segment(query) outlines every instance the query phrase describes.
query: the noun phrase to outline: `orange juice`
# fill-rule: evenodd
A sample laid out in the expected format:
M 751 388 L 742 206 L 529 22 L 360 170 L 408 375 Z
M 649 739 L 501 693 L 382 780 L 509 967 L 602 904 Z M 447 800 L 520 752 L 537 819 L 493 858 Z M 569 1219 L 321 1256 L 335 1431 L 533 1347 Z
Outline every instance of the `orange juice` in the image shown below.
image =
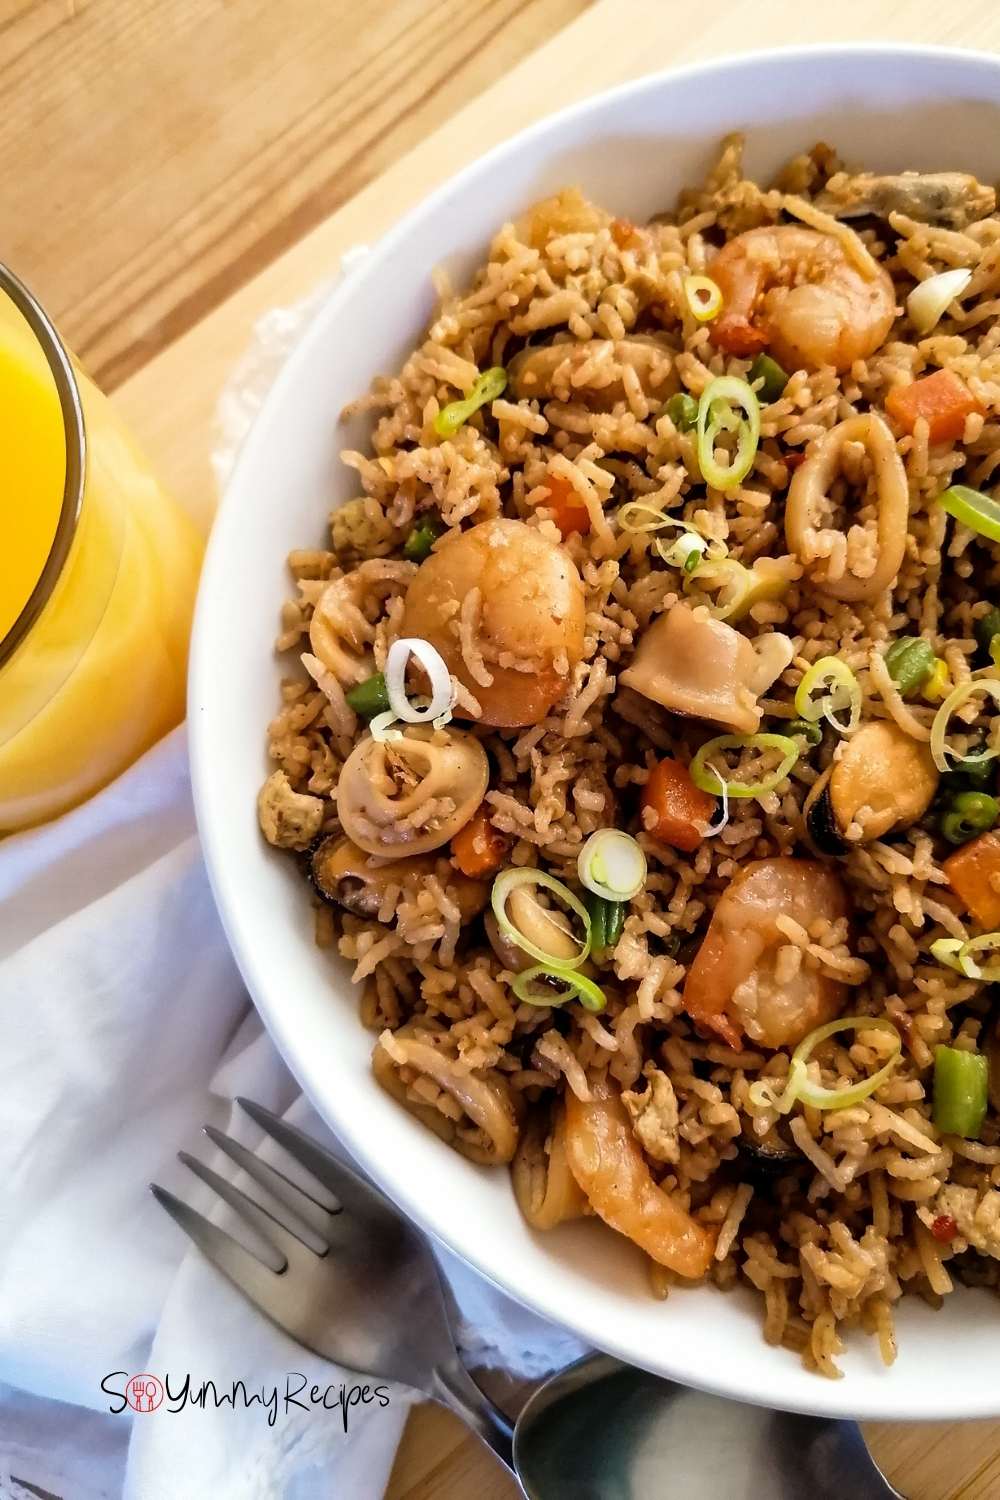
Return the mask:
M 0 833 L 42 821 L 81 801 L 112 778 L 183 717 L 188 635 L 203 542 L 192 524 L 163 491 L 111 405 L 80 370 L 71 370 L 60 347 L 43 348 L 45 328 L 29 324 L 7 296 L 0 292 Z

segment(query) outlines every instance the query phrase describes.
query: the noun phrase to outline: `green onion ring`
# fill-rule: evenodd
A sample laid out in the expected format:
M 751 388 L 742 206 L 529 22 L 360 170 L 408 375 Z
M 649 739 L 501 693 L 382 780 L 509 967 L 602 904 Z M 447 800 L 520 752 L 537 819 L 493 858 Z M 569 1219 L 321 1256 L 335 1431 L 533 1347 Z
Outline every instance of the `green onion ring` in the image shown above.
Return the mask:
M 806 671 L 795 693 L 794 703 L 797 714 L 808 722 L 816 723 L 823 717 L 842 735 L 852 734 L 859 727 L 862 705 L 862 692 L 856 676 L 846 664 L 837 657 L 826 656 L 819 659 Z M 830 684 L 833 690 L 816 699 L 812 695 L 820 688 Z M 835 714 L 849 709 L 848 720 L 838 719 Z
M 728 549 L 725 543 L 714 538 L 706 537 L 690 522 L 678 517 L 666 515 L 660 510 L 641 501 L 630 501 L 621 507 L 617 514 L 619 529 L 627 533 L 639 534 L 655 532 L 666 529 L 676 529 L 702 539 L 706 544 L 708 557 L 714 559 L 727 556 Z M 634 520 L 638 515 L 648 515 L 653 519 L 646 521 Z M 666 561 L 658 539 L 657 549 Z
M 603 990 L 585 975 L 540 963 L 514 976 L 511 987 L 519 999 L 525 1003 L 537 1006 L 558 1006 L 576 998 L 585 1009 L 593 1013 L 601 1012 L 606 1008 L 607 1000 Z M 554 991 L 550 988 L 534 989 L 534 983 L 543 976 L 559 982 L 564 988 Z
M 701 476 L 709 486 L 722 491 L 735 488 L 750 471 L 758 448 L 760 433 L 760 406 L 756 394 L 746 381 L 734 376 L 722 376 L 711 381 L 699 398 L 697 428 L 697 449 Z M 725 466 L 718 465 L 714 456 L 716 439 L 721 431 L 737 432 L 737 446 L 731 462 Z M 737 415 L 737 410 L 745 414 L 741 417 Z
M 683 288 L 687 306 L 696 321 L 702 323 L 714 320 L 723 308 L 723 293 L 715 281 L 705 275 L 689 275 L 684 278 Z
M 958 522 L 982 536 L 994 541 L 1000 541 L 1000 502 L 991 496 L 960 484 L 949 487 L 938 498 L 938 503 Z
M 949 757 L 974 765 L 995 758 L 1000 752 L 996 746 L 970 755 L 962 754 L 948 746 L 946 738 L 948 722 L 956 710 L 977 692 L 983 692 L 993 699 L 994 703 L 1000 708 L 1000 682 L 989 678 L 978 678 L 959 684 L 944 700 L 936 714 L 931 727 L 930 748 L 937 769 L 943 773 L 950 771 Z
M 588 838 L 578 856 L 577 867 L 579 879 L 587 890 L 611 902 L 629 901 L 644 887 L 647 871 L 646 856 L 637 842 L 631 835 L 615 828 L 605 828 L 597 831 Z
M 774 1109 L 779 1114 L 788 1114 L 798 1100 L 817 1109 L 839 1110 L 860 1102 L 871 1095 L 891 1074 L 899 1062 L 902 1051 L 902 1040 L 898 1029 L 890 1019 L 883 1017 L 862 1017 L 854 1016 L 834 1021 L 813 1030 L 800 1042 L 793 1052 L 784 1089 L 779 1092 L 774 1080 L 760 1079 L 749 1087 L 749 1101 L 755 1109 Z M 815 1047 L 835 1033 L 851 1030 L 879 1030 L 893 1034 L 897 1048 L 884 1065 L 862 1082 L 839 1089 L 830 1089 L 812 1082 L 808 1074 L 808 1063 Z
M 1000 948 L 1000 932 L 994 931 L 966 940 L 951 938 L 938 939 L 930 945 L 931 955 L 940 963 L 973 980 L 995 983 L 1000 979 L 1000 961 L 980 964 L 974 956 L 981 952 L 992 952 Z
M 521 950 L 537 960 L 542 965 L 564 973 L 574 970 L 585 961 L 591 950 L 591 917 L 584 904 L 564 883 L 546 872 L 532 868 L 508 868 L 497 875 L 492 888 L 491 899 L 492 908 L 501 932 Z M 511 890 L 522 885 L 536 885 L 552 891 L 580 920 L 584 927 L 585 935 L 579 954 L 570 959 L 563 959 L 542 949 L 521 934 L 506 914 L 506 903 Z
M 727 780 L 725 786 L 729 798 L 758 798 L 772 791 L 785 779 L 800 757 L 800 748 L 792 738 L 774 733 L 757 733 L 749 735 L 730 734 L 717 737 L 705 743 L 696 753 L 688 767 L 693 783 L 701 790 L 716 796 L 720 794 L 723 779 L 706 762 L 719 751 L 749 748 L 771 748 L 781 751 L 783 758 L 778 767 L 758 784 Z

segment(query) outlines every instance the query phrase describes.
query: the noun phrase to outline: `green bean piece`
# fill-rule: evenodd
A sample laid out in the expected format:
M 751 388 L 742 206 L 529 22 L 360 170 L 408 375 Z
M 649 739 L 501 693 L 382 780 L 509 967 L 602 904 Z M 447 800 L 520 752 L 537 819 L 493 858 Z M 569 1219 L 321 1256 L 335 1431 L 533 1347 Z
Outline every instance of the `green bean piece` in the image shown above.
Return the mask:
M 978 1139 L 986 1112 L 988 1095 L 988 1060 L 982 1053 L 957 1049 L 940 1044 L 935 1049 L 932 1116 L 934 1123 L 943 1134 L 959 1136 L 966 1139 Z
M 625 912 L 625 902 L 606 902 L 605 927 L 605 944 L 608 951 L 613 950 L 621 936 L 624 928 Z
M 941 819 L 941 830 L 944 837 L 953 844 L 962 844 L 976 836 L 993 828 L 1000 816 L 1000 800 L 984 792 L 978 791 L 964 791 L 955 795 Z
M 976 621 L 973 628 L 975 637 L 982 652 L 989 655 L 994 637 L 1000 634 L 1000 608 L 993 606 L 982 618 Z
M 463 399 L 450 403 L 440 410 L 434 420 L 435 431 L 441 438 L 453 437 L 475 411 L 499 397 L 507 386 L 507 372 L 501 365 L 487 369 L 479 375 L 472 388 Z
M 748 375 L 749 382 L 756 392 L 762 404 L 768 404 L 778 399 L 782 394 L 788 382 L 789 376 L 781 366 L 771 356 L 761 353 L 753 360 Z
M 590 938 L 591 954 L 597 958 L 605 949 L 607 940 L 606 933 L 606 914 L 608 903 L 601 897 L 594 893 L 587 893 L 586 904 L 591 919 Z
M 932 646 L 925 640 L 919 637 L 899 637 L 885 654 L 884 660 L 890 677 L 904 699 L 918 691 L 934 670 L 936 658 Z
M 690 393 L 682 391 L 674 394 L 665 404 L 662 410 L 670 418 L 678 432 L 687 432 L 693 429 L 696 425 L 698 413 L 698 402 Z
M 623 932 L 625 913 L 625 903 L 612 901 L 593 893 L 588 893 L 586 902 L 591 919 L 591 952 L 597 959 L 613 950 Z
M 818 745 L 822 742 L 823 733 L 821 725 L 817 722 L 812 722 L 802 719 L 795 719 L 788 722 L 786 727 L 787 733 L 790 737 L 802 736 L 811 747 Z
M 384 674 L 376 673 L 353 688 L 345 694 L 346 701 L 357 713 L 369 720 L 378 714 L 389 711 L 391 707 L 389 700 Z
M 409 533 L 403 548 L 404 556 L 412 562 L 420 563 L 429 556 L 434 543 L 442 533 L 442 526 L 431 517 L 424 517 Z

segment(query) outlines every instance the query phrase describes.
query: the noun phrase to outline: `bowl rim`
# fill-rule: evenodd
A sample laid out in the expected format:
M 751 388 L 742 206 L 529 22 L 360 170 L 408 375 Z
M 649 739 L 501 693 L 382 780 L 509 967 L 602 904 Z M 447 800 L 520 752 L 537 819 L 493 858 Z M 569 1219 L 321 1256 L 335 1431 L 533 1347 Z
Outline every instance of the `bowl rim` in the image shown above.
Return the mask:
M 569 1322 L 562 1312 L 553 1312 L 542 1292 L 503 1281 L 495 1270 L 453 1242 L 404 1172 L 387 1178 L 368 1135 L 350 1119 L 338 1119 L 328 1103 L 329 1093 L 308 1051 L 299 1050 L 286 1014 L 257 975 L 256 945 L 240 919 L 238 894 L 226 856 L 224 832 L 210 813 L 215 751 L 201 682 L 208 671 L 212 581 L 227 563 L 226 547 L 236 511 L 235 498 L 256 461 L 271 409 L 280 404 L 313 346 L 326 337 L 353 293 L 358 270 L 345 270 L 314 309 L 263 400 L 239 452 L 219 502 L 205 554 L 192 631 L 188 693 L 188 746 L 196 820 L 210 886 L 226 938 L 251 998 L 281 1056 L 314 1107 L 361 1166 L 396 1205 L 429 1236 L 503 1294 L 547 1321 L 629 1364 L 638 1364 L 635 1349 L 619 1341 L 610 1329 L 597 1339 L 583 1318 Z M 674 81 L 694 78 L 709 82 L 766 64 L 844 60 L 860 56 L 959 65 L 1000 82 L 1000 56 L 972 48 L 875 41 L 807 44 L 760 48 L 659 70 L 588 95 L 527 125 L 448 177 L 409 208 L 369 247 L 361 265 L 366 273 L 389 257 L 425 216 L 431 216 L 476 178 L 524 151 L 535 140 L 619 99 L 639 100 Z M 780 1400 L 780 1408 L 837 1417 L 884 1421 L 967 1420 L 1000 1416 L 1000 1381 L 978 1401 L 942 1382 L 931 1406 L 913 1411 L 910 1384 L 893 1389 L 891 1370 L 886 1370 L 886 1389 L 859 1411 L 850 1394 L 851 1380 L 830 1381 L 814 1375 L 801 1400 Z M 772 1407 L 777 1403 L 766 1392 L 749 1389 L 739 1376 L 727 1378 L 725 1360 L 703 1379 L 671 1375 L 682 1383 L 737 1401 Z M 662 1377 L 664 1368 L 645 1365 Z

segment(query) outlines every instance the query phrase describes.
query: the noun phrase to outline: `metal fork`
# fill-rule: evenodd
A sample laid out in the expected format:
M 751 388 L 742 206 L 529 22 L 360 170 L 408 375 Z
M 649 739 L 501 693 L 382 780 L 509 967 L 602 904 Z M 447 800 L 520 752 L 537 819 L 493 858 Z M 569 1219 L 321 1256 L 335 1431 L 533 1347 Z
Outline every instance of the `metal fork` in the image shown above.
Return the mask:
M 263 1242 L 266 1262 L 161 1185 L 150 1184 L 154 1197 L 211 1262 L 268 1317 L 295 1340 L 324 1357 L 366 1375 L 403 1382 L 456 1411 L 513 1473 L 512 1423 L 479 1388 L 463 1366 L 451 1330 L 455 1307 L 427 1241 L 379 1192 L 305 1134 L 251 1100 L 236 1099 L 251 1119 L 332 1194 L 332 1200 L 313 1196 L 235 1140 L 211 1126 L 203 1127 L 208 1138 L 283 1208 L 280 1217 L 185 1151 L 178 1158 L 243 1220 Z

